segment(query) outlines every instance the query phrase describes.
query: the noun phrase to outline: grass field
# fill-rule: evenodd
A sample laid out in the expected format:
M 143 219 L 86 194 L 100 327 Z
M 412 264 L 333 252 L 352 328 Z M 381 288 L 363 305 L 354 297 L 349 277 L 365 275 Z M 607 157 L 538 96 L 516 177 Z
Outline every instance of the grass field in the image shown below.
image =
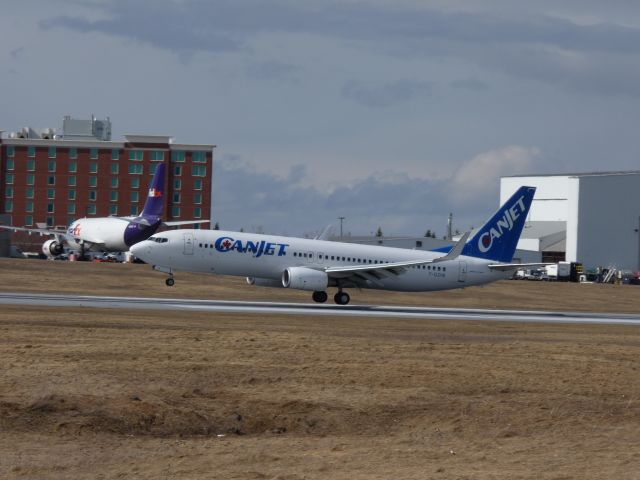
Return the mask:
M 362 479 L 368 478 L 568 479 L 637 479 L 640 471 L 640 335 L 637 327 L 528 324 L 381 319 L 95 310 L 83 308 L 48 309 L 3 306 L 0 317 L 0 478 L 114 478 Z M 142 296 L 310 301 L 308 293 L 250 287 L 239 280 L 178 273 L 175 287 L 164 286 L 164 276 L 143 265 L 94 264 L 14 260 L 0 260 L 1 290 Z M 373 291 L 351 292 L 354 303 L 640 312 L 640 289 L 632 286 L 558 284 L 506 281 L 485 287 L 426 294 L 394 294 Z

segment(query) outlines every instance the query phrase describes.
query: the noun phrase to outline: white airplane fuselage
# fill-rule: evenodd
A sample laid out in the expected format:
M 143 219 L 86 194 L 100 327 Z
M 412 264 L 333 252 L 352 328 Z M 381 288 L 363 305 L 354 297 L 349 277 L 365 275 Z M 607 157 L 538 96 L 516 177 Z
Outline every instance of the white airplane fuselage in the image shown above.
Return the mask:
M 111 251 L 126 251 L 130 248 L 125 244 L 125 231 L 129 223 L 118 218 L 106 217 L 100 218 L 84 218 L 76 220 L 67 228 L 67 232 L 75 237 L 91 239 L 101 239 L 105 244 L 97 247 L 98 250 Z M 74 250 L 78 248 L 80 241 L 68 240 L 65 242 L 70 249 Z
M 429 261 L 444 255 L 440 252 L 435 252 L 278 236 L 214 230 L 177 230 L 163 232 L 133 246 L 132 253 L 146 262 L 166 269 L 249 277 L 272 280 L 275 286 L 281 281 L 285 270 L 292 267 L 302 267 L 322 271 L 329 267 L 349 267 L 411 261 Z M 357 285 L 343 286 L 409 292 L 443 290 L 483 284 L 510 277 L 512 272 L 495 271 L 488 267 L 493 261 L 461 255 L 453 260 L 430 264 L 405 267 L 401 274 L 385 274 L 383 278 L 368 280 L 364 279 Z M 339 278 L 328 286 L 341 286 Z

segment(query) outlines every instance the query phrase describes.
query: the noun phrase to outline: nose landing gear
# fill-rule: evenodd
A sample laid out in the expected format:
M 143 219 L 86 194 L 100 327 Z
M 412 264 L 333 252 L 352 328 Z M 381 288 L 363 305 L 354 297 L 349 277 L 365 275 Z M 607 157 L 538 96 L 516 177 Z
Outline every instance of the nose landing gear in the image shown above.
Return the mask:
M 169 276 L 165 281 L 165 284 L 169 287 L 173 286 L 175 283 L 173 276 Z

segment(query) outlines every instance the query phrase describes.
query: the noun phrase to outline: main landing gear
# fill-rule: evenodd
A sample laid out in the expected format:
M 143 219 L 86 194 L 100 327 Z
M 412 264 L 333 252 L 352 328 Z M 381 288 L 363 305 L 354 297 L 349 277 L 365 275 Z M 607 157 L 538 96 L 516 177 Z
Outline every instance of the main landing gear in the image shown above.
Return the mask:
M 334 299 L 335 303 L 339 305 L 346 305 L 350 302 L 350 297 L 347 293 L 340 290 L 335 294 Z M 327 301 L 328 297 L 327 293 L 324 291 L 314 291 L 312 297 L 313 300 L 317 303 L 324 303 Z

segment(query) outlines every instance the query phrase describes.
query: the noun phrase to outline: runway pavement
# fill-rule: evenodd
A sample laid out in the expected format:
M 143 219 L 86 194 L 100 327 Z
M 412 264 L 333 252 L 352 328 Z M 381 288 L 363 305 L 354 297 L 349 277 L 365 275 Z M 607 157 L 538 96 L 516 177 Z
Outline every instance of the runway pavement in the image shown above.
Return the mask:
M 311 304 L 179 299 L 127 297 L 91 296 L 46 294 L 0 293 L 0 304 L 48 307 L 69 307 L 159 310 L 244 313 L 308 315 L 384 317 L 431 319 L 492 321 L 596 324 L 640 325 L 640 315 L 611 313 L 532 311 L 413 307 L 366 305 L 355 305 L 341 306 L 330 304 Z

